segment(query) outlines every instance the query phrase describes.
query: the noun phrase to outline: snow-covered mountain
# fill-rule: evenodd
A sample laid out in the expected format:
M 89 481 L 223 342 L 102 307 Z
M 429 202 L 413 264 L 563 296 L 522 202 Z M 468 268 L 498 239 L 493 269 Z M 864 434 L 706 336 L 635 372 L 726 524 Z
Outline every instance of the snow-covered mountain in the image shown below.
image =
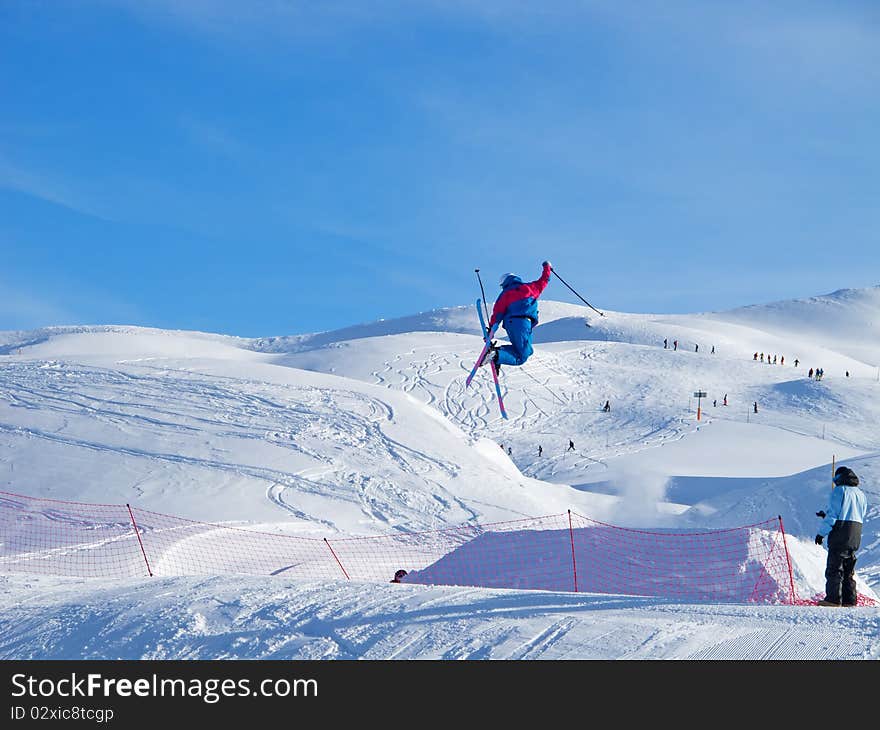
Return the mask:
M 316 334 L 255 339 L 121 326 L 67 327 L 0 333 L 0 490 L 81 502 L 124 503 L 193 519 L 233 523 L 303 535 L 368 535 L 574 511 L 615 525 L 720 528 L 783 516 L 803 590 L 822 591 L 825 552 L 812 541 L 829 486 L 832 460 L 849 465 L 860 475 L 871 505 L 858 567 L 864 591 L 876 590 L 880 577 L 880 541 L 876 530 L 880 492 L 880 369 L 880 287 L 715 313 L 684 315 L 599 314 L 578 305 L 542 300 L 535 355 L 521 368 L 504 368 L 501 377 L 510 421 L 500 420 L 490 380 L 482 371 L 468 390 L 463 383 L 481 343 L 473 304 Z M 280 577 L 203 580 L 181 578 L 115 583 L 44 577 L 0 576 L 0 656 L 273 656 L 722 657 L 759 656 L 772 644 L 774 657 L 880 657 L 876 608 L 840 617 L 808 607 L 697 606 L 656 600 L 485 589 L 336 583 L 317 585 Z M 342 637 L 319 622 L 297 622 L 281 642 L 280 602 L 311 615 L 323 605 L 356 607 L 329 611 L 363 638 Z M 178 621 L 135 626 L 137 640 L 129 643 L 103 628 L 142 602 Z M 841 649 L 819 643 L 823 632 L 842 632 L 853 640 Z M 247 587 L 232 612 L 215 608 L 240 584 Z M 409 637 L 406 651 L 379 636 L 387 630 Z M 439 621 L 427 627 L 417 617 L 431 601 Z M 610 630 L 622 638 L 598 645 L 591 637 Z M 85 612 L 99 617 L 90 629 L 74 619 Z M 449 627 L 466 614 L 473 634 Z M 52 617 L 53 634 L 41 636 L 37 627 Z M 825 369 L 820 382 L 806 377 L 810 367 Z M 706 391 L 697 421 L 695 391 Z M 756 362 L 755 352 L 785 363 Z M 276 618 L 249 624 L 255 612 Z

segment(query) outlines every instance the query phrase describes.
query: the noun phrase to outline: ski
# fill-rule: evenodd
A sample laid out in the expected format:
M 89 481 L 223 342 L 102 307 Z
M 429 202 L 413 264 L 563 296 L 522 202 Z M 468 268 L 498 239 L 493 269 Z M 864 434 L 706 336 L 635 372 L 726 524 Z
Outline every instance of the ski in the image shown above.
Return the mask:
M 484 339 L 484 346 L 466 380 L 466 387 L 469 387 L 480 365 L 480 363 L 491 345 L 491 336 L 487 336 L 485 325 L 483 324 L 483 317 L 480 311 L 481 328 Z M 480 301 L 478 298 L 477 303 L 478 312 L 480 310 Z M 493 328 L 493 335 L 496 328 Z M 494 362 L 493 364 L 493 373 L 494 371 Z
M 489 331 L 486 324 L 481 304 L 481 300 L 477 299 L 476 304 L 483 334 L 486 343 L 483 352 L 485 352 L 491 344 L 492 337 L 497 329 L 497 324 Z M 490 365 L 500 411 L 502 417 L 507 421 L 508 418 L 504 404 L 495 363 L 492 361 Z M 479 363 L 483 355 L 476 361 Z

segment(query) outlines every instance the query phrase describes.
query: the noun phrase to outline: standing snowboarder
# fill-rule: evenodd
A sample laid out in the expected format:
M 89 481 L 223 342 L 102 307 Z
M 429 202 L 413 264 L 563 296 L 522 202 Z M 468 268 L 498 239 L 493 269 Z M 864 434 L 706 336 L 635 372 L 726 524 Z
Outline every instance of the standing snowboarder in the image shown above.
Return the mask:
M 499 282 L 502 292 L 496 300 L 488 326 L 489 332 L 499 321 L 507 333 L 510 344 L 500 347 L 490 346 L 480 364 L 485 365 L 492 359 L 497 367 L 501 365 L 521 365 L 533 354 L 532 339 L 532 330 L 538 323 L 538 309 L 537 300 L 549 282 L 552 267 L 549 261 L 544 261 L 541 278 L 525 284 L 520 277 L 509 273 L 503 275 Z
M 850 468 L 841 466 L 835 472 L 828 508 L 815 514 L 823 519 L 815 539 L 816 544 L 822 545 L 824 537 L 828 536 L 828 553 L 825 572 L 826 584 L 826 597 L 817 604 L 821 606 L 855 606 L 857 602 L 857 591 L 854 576 L 856 553 L 860 546 L 862 528 L 867 508 L 866 496 L 859 487 L 859 478 Z

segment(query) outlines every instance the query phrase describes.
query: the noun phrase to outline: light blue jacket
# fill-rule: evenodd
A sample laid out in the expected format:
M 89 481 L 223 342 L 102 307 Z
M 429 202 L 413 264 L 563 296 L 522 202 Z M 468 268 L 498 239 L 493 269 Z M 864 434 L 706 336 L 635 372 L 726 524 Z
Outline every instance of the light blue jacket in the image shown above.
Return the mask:
M 837 486 L 831 492 L 828 506 L 825 510 L 826 516 L 821 523 L 817 534 L 824 536 L 829 534 L 836 521 L 849 521 L 863 523 L 867 509 L 867 500 L 861 489 L 855 486 Z

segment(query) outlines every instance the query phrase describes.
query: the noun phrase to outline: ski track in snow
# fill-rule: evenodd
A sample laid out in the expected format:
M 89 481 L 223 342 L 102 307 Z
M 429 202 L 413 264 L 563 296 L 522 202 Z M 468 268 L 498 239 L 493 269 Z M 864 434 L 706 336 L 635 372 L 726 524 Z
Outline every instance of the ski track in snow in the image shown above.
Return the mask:
M 345 501 L 356 499 L 364 514 L 374 521 L 433 525 L 433 521 L 452 505 L 456 512 L 473 513 L 432 478 L 437 474 L 455 475 L 455 465 L 414 449 L 387 434 L 381 425 L 394 419 L 394 410 L 388 403 L 353 391 L 330 391 L 186 374 L 140 374 L 68 364 L 58 368 L 42 363 L 16 362 L 0 364 L 0 403 L 34 412 L 43 424 L 60 415 L 64 420 L 59 428 L 26 425 L 0 420 L 0 433 L 15 439 L 39 439 L 66 447 L 139 459 L 152 464 L 171 464 L 265 482 L 265 495 L 272 503 L 301 520 L 332 527 L 332 522 L 321 515 L 295 506 L 302 494 L 329 496 Z M 323 465 L 320 470 L 308 469 L 301 473 L 262 464 L 216 458 L 226 451 L 243 454 L 241 446 L 251 442 L 271 445 L 274 449 L 301 455 Z M 435 497 L 429 502 L 418 496 L 408 495 L 380 473 L 389 471 L 389 465 L 404 474 L 423 475 L 434 485 Z M 361 469 L 335 465 L 329 446 L 361 454 Z M 65 435 L 71 419 L 88 420 L 94 440 Z M 166 450 L 143 448 L 129 444 L 142 441 L 144 433 L 158 437 Z M 204 443 L 211 443 L 212 458 L 202 453 Z

